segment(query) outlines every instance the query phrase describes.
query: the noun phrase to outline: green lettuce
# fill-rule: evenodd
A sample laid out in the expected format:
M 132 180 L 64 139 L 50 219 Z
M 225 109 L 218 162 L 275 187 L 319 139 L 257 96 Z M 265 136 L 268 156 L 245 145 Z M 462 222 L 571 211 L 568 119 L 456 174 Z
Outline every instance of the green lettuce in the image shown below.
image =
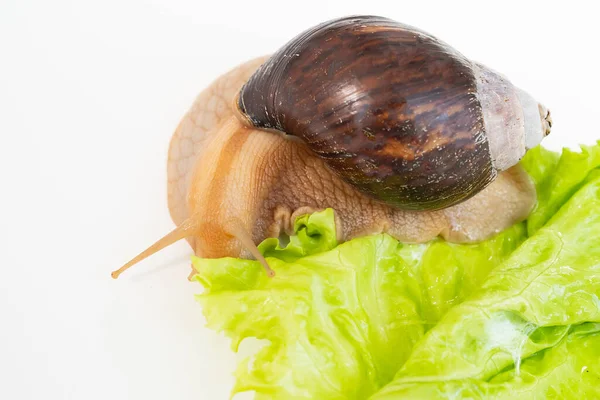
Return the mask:
M 528 220 L 509 229 L 490 240 L 476 245 L 457 245 L 438 240 L 422 245 L 405 245 L 384 234 L 359 238 L 338 245 L 332 209 L 299 218 L 295 224 L 295 233 L 285 246 L 275 239 L 268 239 L 258 247 L 278 274 L 269 279 L 256 261 L 229 258 L 192 260 L 205 293 L 198 295 L 209 327 L 230 336 L 234 352 L 245 338 L 264 339 L 266 346 L 238 366 L 233 392 L 254 391 L 257 399 L 423 399 L 500 398 L 517 395 L 521 398 L 600 398 L 600 246 L 595 246 L 600 234 L 600 175 L 593 170 L 600 164 L 600 146 L 584 147 L 581 153 L 566 150 L 560 155 L 539 147 L 529 152 L 521 163 L 535 181 L 540 201 Z
M 539 146 L 529 151 L 521 162 L 521 164 L 535 181 L 538 197 L 538 202 L 536 208 L 528 218 L 528 234 L 532 234 L 544 225 L 567 201 L 582 185 L 590 172 L 600 166 L 600 142 L 594 146 L 580 146 L 582 151 L 578 152 L 565 148 L 560 155 Z
M 518 395 L 518 399 L 575 398 L 600 398 L 600 245 L 600 174 L 594 172 L 578 191 L 548 222 L 518 248 L 503 264 L 492 271 L 480 288 L 467 300 L 451 309 L 416 347 L 391 384 L 375 395 L 372 399 L 394 399 L 509 398 Z

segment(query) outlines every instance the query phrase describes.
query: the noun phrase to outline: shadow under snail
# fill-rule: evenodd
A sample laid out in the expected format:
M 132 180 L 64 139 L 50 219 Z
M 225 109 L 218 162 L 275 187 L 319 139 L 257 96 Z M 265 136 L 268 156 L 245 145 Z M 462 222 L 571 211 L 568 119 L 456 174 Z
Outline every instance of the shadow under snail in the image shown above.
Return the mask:
M 223 75 L 200 94 L 175 131 L 169 148 L 168 175 L 169 210 L 177 228 L 112 274 L 116 278 L 123 271 L 157 251 L 185 237 L 198 256 L 212 258 L 228 256 L 257 258 L 272 276 L 273 272 L 254 244 L 268 238 L 292 233 L 293 223 L 298 216 L 327 208 L 334 208 L 339 242 L 359 236 L 384 232 L 403 242 L 427 242 L 439 236 L 451 242 L 477 242 L 488 238 L 528 216 L 536 200 L 535 188 L 518 163 L 527 150 L 537 145 L 551 130 L 549 111 L 501 75 L 466 58 L 451 47 L 423 31 L 377 16 L 356 16 L 333 20 L 313 27 L 291 40 L 271 57 L 252 60 Z

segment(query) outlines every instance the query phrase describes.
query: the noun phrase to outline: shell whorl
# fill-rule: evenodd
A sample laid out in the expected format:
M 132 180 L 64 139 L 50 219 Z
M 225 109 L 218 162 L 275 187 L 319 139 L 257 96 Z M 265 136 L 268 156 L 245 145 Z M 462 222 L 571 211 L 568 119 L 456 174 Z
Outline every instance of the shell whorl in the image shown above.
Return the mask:
M 238 101 L 240 111 L 254 127 L 278 130 L 300 138 L 343 179 L 367 195 L 399 208 L 420 210 L 444 208 L 468 199 L 488 185 L 497 175 L 486 134 L 482 106 L 477 93 L 478 85 L 473 63 L 446 44 L 421 31 L 385 18 L 370 16 L 358 16 L 329 21 L 306 31 L 289 42 L 260 67 L 241 90 Z

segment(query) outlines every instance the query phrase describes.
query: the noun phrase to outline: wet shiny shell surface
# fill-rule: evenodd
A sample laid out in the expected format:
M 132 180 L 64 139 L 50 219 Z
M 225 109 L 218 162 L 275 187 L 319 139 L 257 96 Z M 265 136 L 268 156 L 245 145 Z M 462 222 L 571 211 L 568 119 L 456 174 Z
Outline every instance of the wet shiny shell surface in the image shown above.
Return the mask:
M 497 175 L 492 166 L 475 81 L 470 61 L 446 44 L 421 31 L 385 18 L 367 16 L 338 19 L 316 26 L 293 39 L 263 64 L 242 89 L 238 101 L 239 109 L 255 127 L 273 129 L 299 137 L 343 179 L 371 197 L 400 208 L 417 210 L 438 209 L 462 202 L 488 185 Z

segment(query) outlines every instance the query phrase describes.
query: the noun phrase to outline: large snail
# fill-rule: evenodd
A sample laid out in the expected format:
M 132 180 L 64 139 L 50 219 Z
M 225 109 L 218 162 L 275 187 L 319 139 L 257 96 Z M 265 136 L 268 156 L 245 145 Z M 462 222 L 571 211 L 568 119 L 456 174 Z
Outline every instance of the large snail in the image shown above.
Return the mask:
M 271 57 L 253 60 L 225 74 L 201 93 L 173 135 L 169 150 L 168 173 L 169 209 L 177 228 L 114 273 L 113 277 L 146 257 L 184 237 L 201 257 L 255 257 L 272 273 L 254 244 L 268 238 L 290 233 L 296 216 L 329 207 L 335 210 L 339 241 L 362 235 L 385 232 L 404 242 L 426 242 L 439 236 L 453 242 L 477 242 L 527 217 L 536 201 L 535 190 L 526 173 L 517 164 L 526 151 L 539 143 L 552 126 L 547 110 L 499 74 L 469 60 L 448 45 L 423 32 L 385 18 L 360 15 L 326 22 L 300 34 Z

